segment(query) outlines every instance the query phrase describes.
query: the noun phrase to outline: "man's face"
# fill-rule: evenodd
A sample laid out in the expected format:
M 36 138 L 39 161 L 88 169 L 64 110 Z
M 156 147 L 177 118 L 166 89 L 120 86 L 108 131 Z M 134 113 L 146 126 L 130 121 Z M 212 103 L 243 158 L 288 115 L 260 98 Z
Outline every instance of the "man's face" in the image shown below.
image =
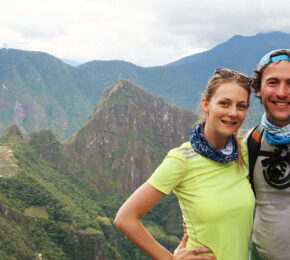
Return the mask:
M 290 122 L 290 62 L 283 60 L 268 65 L 266 69 L 263 71 L 261 81 L 261 86 L 260 90 L 257 94 L 261 99 L 265 109 L 267 118 L 271 123 L 277 126 L 287 126 Z

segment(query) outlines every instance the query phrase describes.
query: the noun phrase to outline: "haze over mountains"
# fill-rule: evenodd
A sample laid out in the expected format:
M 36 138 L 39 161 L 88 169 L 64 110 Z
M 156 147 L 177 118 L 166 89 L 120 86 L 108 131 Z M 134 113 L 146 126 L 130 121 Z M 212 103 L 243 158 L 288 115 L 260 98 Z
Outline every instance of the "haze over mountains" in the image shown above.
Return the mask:
M 48 54 L 39 52 L 31 52 L 9 49 L 0 49 L 0 133 L 13 122 L 18 124 L 24 132 L 36 131 L 47 128 L 52 130 L 61 141 L 68 138 L 86 122 L 91 112 L 100 99 L 104 89 L 110 86 L 122 78 L 131 80 L 135 84 L 148 92 L 164 98 L 166 102 L 185 108 L 195 109 L 199 101 L 201 92 L 216 67 L 228 67 L 251 74 L 261 56 L 272 49 L 283 48 L 290 48 L 290 34 L 279 32 L 272 32 L 249 37 L 237 35 L 208 51 L 183 58 L 166 66 L 148 67 L 140 67 L 126 61 L 92 61 L 76 67 L 71 66 Z M 257 119 L 261 114 L 261 108 L 255 99 L 255 115 Z

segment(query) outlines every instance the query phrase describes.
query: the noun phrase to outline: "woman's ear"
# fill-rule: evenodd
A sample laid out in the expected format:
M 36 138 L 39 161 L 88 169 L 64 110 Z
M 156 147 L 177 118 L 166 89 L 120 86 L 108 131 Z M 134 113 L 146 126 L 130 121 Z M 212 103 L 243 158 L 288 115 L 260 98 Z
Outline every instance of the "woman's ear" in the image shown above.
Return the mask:
M 206 113 L 207 115 L 208 111 L 208 101 L 207 100 L 203 98 L 201 101 L 202 106 L 204 113 Z

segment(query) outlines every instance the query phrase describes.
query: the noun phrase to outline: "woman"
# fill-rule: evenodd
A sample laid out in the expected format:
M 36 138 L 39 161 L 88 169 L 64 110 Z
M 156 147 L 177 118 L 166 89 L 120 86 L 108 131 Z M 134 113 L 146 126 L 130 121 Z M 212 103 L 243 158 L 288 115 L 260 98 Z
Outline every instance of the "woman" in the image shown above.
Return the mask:
M 245 118 L 247 109 L 249 105 L 250 89 L 250 78 L 245 74 L 231 70 L 219 68 L 215 72 L 208 84 L 203 96 L 201 104 L 205 115 L 205 120 L 192 131 L 190 141 L 183 144 L 179 147 L 171 150 L 146 183 L 139 187 L 123 205 L 117 214 L 114 224 L 137 246 L 152 258 L 164 260 L 168 259 L 233 260 L 244 260 L 248 258 L 248 246 L 252 229 L 254 201 L 254 196 L 248 181 L 247 148 L 236 136 Z M 173 190 L 178 199 L 187 228 L 188 240 L 183 240 L 175 256 L 160 245 L 150 234 L 142 224 L 140 220 L 165 194 L 169 194 Z

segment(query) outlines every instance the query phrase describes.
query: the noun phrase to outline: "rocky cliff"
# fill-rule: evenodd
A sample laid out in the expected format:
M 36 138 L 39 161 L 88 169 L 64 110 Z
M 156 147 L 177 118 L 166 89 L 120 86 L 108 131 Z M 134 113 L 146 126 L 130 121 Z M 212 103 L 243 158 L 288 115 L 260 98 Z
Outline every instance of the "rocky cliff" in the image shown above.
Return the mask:
M 99 103 L 95 109 L 89 120 L 67 143 L 67 148 L 76 160 L 80 161 L 84 166 L 88 166 L 92 169 L 106 169 L 97 173 L 97 184 L 98 188 L 104 191 L 112 190 L 110 192 L 125 193 L 131 192 L 134 190 L 147 179 L 165 156 L 169 149 L 179 145 L 183 142 L 188 140 L 190 131 L 193 125 L 197 120 L 197 115 L 188 109 L 182 109 L 169 105 L 162 99 L 147 93 L 130 82 L 126 80 L 120 80 L 105 91 Z

